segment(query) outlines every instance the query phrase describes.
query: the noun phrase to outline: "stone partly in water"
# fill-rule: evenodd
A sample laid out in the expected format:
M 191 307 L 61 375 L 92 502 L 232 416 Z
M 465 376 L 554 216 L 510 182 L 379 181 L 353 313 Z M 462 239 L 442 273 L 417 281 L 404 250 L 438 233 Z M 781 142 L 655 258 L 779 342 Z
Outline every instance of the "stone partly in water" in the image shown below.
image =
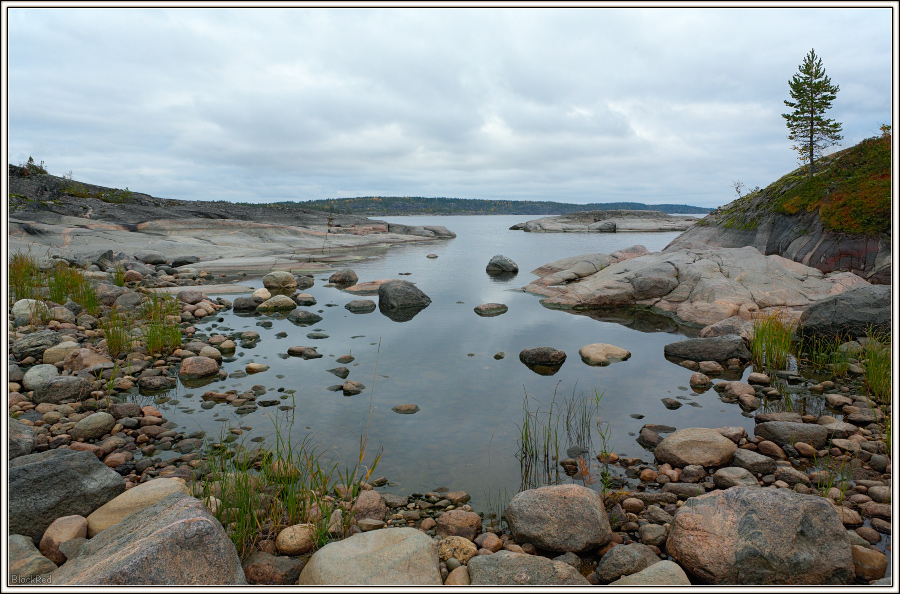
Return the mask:
M 294 300 L 287 296 L 282 294 L 273 296 L 257 306 L 256 311 L 260 313 L 283 312 L 288 312 L 293 310 L 297 307 L 297 303 Z
M 519 355 L 520 361 L 536 373 L 540 375 L 552 375 L 559 371 L 566 359 L 566 352 L 551 347 L 539 347 L 535 348 L 522 350 Z
M 866 336 L 869 327 L 878 332 L 889 334 L 891 330 L 892 311 L 891 306 L 891 285 L 864 285 L 822 300 L 807 307 L 800 318 L 798 334 L 804 337 L 822 337 L 832 340 L 835 336 L 856 337 Z
M 292 293 L 297 289 L 297 282 L 295 277 L 290 272 L 284 271 L 274 271 L 267 274 L 263 277 L 263 286 L 273 295 L 281 294 L 286 295 Z
M 351 312 L 360 314 L 373 312 L 377 308 L 377 304 L 373 300 L 365 299 L 359 299 L 348 302 L 344 308 Z
M 52 574 L 54 585 L 76 585 L 85 584 L 102 585 L 245 585 L 246 581 L 236 549 L 225 533 L 221 524 L 200 500 L 181 493 L 167 495 L 157 503 L 133 513 L 84 544 L 76 557 Z
M 506 514 L 512 535 L 520 543 L 529 542 L 540 548 L 561 552 L 579 552 L 605 545 L 611 539 L 612 534 L 602 498 L 597 492 L 582 486 L 572 484 L 539 488 L 520 492 L 507 505 Z
M 664 348 L 664 354 L 668 357 L 687 359 L 697 361 L 726 361 L 735 357 L 743 361 L 750 361 L 750 353 L 741 337 L 732 335 L 709 338 L 701 338 L 689 339 L 668 344 Z
M 379 286 L 378 290 L 379 302 L 379 309 L 384 315 L 397 322 L 404 322 L 410 320 L 422 310 L 431 304 L 431 299 L 423 292 L 410 282 L 399 280 L 391 280 Z
M 490 317 L 502 315 L 508 311 L 508 307 L 504 304 L 494 303 L 485 303 L 474 308 L 475 313 L 483 317 Z
M 854 576 L 853 559 L 847 532 L 833 506 L 821 497 L 799 494 L 786 489 L 763 489 L 751 487 L 735 487 L 689 499 L 676 514 L 665 547 L 674 560 L 701 583 L 728 585 L 832 585 L 850 583 Z
M 518 266 L 514 261 L 507 257 L 502 255 L 494 255 L 486 266 L 486 272 L 491 275 L 497 275 L 516 274 L 519 270 Z
M 413 585 L 442 586 L 437 544 L 424 533 L 412 528 L 397 528 L 389 530 L 377 530 L 354 535 L 347 539 L 330 543 L 320 549 L 312 556 L 298 579 L 297 586 L 323 586 L 346 585 L 362 586 L 375 585 Z
M 419 412 L 420 408 L 414 404 L 403 404 L 392 407 L 392 409 L 395 413 L 408 415 L 413 413 Z
M 626 360 L 631 356 L 631 353 L 625 349 L 608 344 L 600 343 L 583 346 L 579 351 L 580 356 L 586 364 L 596 366 L 605 366 L 609 364 Z
M 211 377 L 217 375 L 219 371 L 219 365 L 213 358 L 197 356 L 188 358 L 183 360 L 180 367 L 179 376 L 183 379 L 197 379 Z
M 322 320 L 322 317 L 315 313 L 300 309 L 294 309 L 287 315 L 287 319 L 296 325 L 301 326 L 306 326 L 315 324 Z

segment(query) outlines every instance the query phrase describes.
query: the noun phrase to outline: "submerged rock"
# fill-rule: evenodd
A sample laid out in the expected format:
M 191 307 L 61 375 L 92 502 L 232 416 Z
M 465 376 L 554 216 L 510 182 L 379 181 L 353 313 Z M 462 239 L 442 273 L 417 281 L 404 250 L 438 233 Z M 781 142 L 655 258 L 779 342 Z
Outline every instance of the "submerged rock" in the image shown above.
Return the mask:
M 512 274 L 517 273 L 519 269 L 517 264 L 514 261 L 507 257 L 502 255 L 494 255 L 486 266 L 486 272 L 489 274 Z

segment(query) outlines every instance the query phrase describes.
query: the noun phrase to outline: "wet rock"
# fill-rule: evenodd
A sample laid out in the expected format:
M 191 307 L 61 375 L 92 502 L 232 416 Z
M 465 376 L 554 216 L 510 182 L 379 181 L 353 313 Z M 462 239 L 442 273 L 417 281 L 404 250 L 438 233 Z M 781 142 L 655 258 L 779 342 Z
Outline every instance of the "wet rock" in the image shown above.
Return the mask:
M 506 551 L 500 551 L 490 555 L 479 555 L 471 559 L 467 567 L 472 586 L 547 586 L 588 585 L 588 581 L 576 569 L 565 563 L 548 559 L 544 557 Z
M 667 463 L 674 467 L 682 468 L 688 465 L 698 465 L 706 467 L 718 467 L 726 465 L 730 462 L 737 447 L 732 441 L 726 438 L 714 429 L 698 428 L 690 428 L 676 431 L 661 441 L 654 451 L 655 458 L 661 463 Z
M 235 547 L 226 535 L 221 525 L 201 501 L 184 494 L 170 494 L 155 504 L 130 515 L 83 545 L 76 557 L 52 574 L 54 584 L 65 585 L 89 584 L 100 585 L 220 585 L 224 584 L 245 585 L 246 581 Z
M 665 356 L 698 361 L 726 361 L 732 358 L 737 358 L 743 361 L 750 361 L 750 354 L 741 336 L 723 336 L 721 337 L 689 339 L 665 345 L 664 352 Z
M 485 303 L 474 308 L 475 313 L 483 317 L 492 317 L 504 314 L 508 311 L 508 307 L 504 304 L 494 303 Z
M 689 384 L 692 388 L 700 390 L 706 389 L 712 386 L 712 382 L 708 376 L 700 372 L 696 372 L 690 376 Z
M 395 321 L 407 321 L 413 317 L 420 311 L 431 304 L 431 299 L 423 292 L 410 282 L 399 280 L 391 280 L 380 285 L 378 289 L 379 303 L 379 309 L 385 315 Z
M 345 305 L 346 309 L 354 313 L 368 313 L 374 311 L 377 307 L 376 303 L 372 300 L 366 299 L 359 299 L 351 301 Z
M 306 310 L 298 309 L 294 309 L 287 315 L 287 319 L 296 325 L 301 326 L 306 326 L 315 324 L 322 320 L 322 316 Z
M 541 375 L 553 375 L 559 370 L 566 360 L 566 352 L 551 347 L 536 347 L 538 348 L 525 349 L 521 351 L 519 357 L 521 362 L 535 372 Z
M 378 530 L 354 535 L 347 539 L 330 543 L 317 551 L 304 568 L 296 584 L 301 586 L 368 585 L 411 585 L 440 586 L 442 582 L 439 567 L 437 544 L 428 536 L 413 528 L 397 528 L 389 530 Z
M 159 376 L 151 376 L 149 377 L 141 377 L 138 381 L 139 390 L 142 392 L 154 392 L 173 389 L 177 387 L 177 379 L 173 377 Z
M 403 414 L 405 415 L 414 414 L 420 410 L 418 406 L 414 404 L 403 404 L 394 406 L 391 410 L 398 414 Z
M 665 547 L 674 560 L 699 582 L 712 584 L 801 585 L 846 584 L 853 580 L 854 572 L 849 540 L 846 531 L 832 506 L 820 497 L 798 494 L 785 489 L 764 489 L 749 487 L 735 487 L 690 499 L 677 513 Z
M 360 394 L 365 388 L 363 384 L 357 381 L 353 380 L 347 380 L 340 386 L 345 396 L 349 396 L 356 395 Z
M 517 273 L 519 269 L 517 264 L 509 258 L 501 255 L 494 255 L 486 266 L 486 272 L 491 275 Z
M 602 498 L 594 490 L 573 484 L 539 488 L 520 492 L 511 500 L 506 509 L 506 518 L 513 536 L 518 543 L 528 542 L 547 550 L 562 552 L 579 552 L 605 545 L 613 537 Z
M 626 360 L 631 356 L 631 353 L 625 349 L 610 344 L 598 343 L 583 346 L 579 351 L 582 361 L 589 365 L 600 366 L 605 366 L 614 363 Z
M 9 462 L 9 530 L 13 533 L 25 534 L 37 542 L 53 521 L 61 516 L 74 515 L 86 516 L 125 490 L 125 485 L 122 477 L 104 464 L 91 452 L 79 452 L 68 449 L 54 449 L 44 452 L 21 456 Z
M 330 373 L 342 379 L 346 379 L 349 375 L 350 371 L 347 367 L 338 367 L 332 369 L 326 370 Z
M 255 312 L 258 306 L 266 300 L 260 297 L 245 297 L 241 296 L 234 299 L 232 307 L 235 312 Z
M 293 346 L 288 349 L 288 355 L 293 356 L 299 356 L 306 360 L 309 359 L 313 359 L 322 358 L 323 355 L 316 351 L 316 347 L 297 346 Z

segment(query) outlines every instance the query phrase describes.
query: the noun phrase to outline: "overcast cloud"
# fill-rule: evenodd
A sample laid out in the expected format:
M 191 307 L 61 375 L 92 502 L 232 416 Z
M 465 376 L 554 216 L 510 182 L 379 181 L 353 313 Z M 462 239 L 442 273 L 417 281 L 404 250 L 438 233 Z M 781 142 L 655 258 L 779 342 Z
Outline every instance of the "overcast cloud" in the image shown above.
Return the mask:
M 32 156 L 59 176 L 71 170 L 77 180 L 173 198 L 262 202 L 374 195 L 597 202 L 629 201 L 717 206 L 733 200 L 732 179 L 763 187 L 798 166 L 782 116 L 789 82 L 808 51 L 814 47 L 839 92 L 829 116 L 843 123 L 844 147 L 874 135 L 892 116 L 892 17 L 891 8 L 841 9 L 660 9 L 180 9 L 10 8 L 7 12 L 8 161 L 17 164 Z

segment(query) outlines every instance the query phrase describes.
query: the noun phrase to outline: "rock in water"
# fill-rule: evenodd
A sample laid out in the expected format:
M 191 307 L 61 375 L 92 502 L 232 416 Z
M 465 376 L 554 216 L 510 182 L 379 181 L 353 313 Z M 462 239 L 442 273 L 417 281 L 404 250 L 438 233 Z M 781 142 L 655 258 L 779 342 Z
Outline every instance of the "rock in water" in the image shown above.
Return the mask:
M 263 283 L 265 288 L 273 295 L 278 294 L 285 295 L 294 292 L 297 288 L 297 282 L 295 277 L 290 272 L 284 271 L 274 271 L 267 274 L 263 277 Z
M 682 468 L 691 465 L 696 465 L 706 467 L 719 467 L 727 465 L 731 460 L 737 447 L 733 442 L 714 429 L 700 428 L 689 428 L 676 431 L 664 439 L 655 447 L 654 454 L 658 462 Z
M 500 274 L 515 274 L 519 271 L 518 266 L 514 261 L 507 257 L 502 255 L 494 255 L 486 266 L 486 272 L 491 275 Z
M 539 347 L 535 348 L 521 350 L 519 357 L 521 362 L 527 366 L 533 371 L 541 375 L 554 375 L 561 367 L 566 359 L 566 352 L 551 347 Z
M 124 479 L 112 469 L 106 466 L 91 452 L 66 449 L 55 449 L 44 452 L 20 456 L 9 462 L 9 532 L 30 536 L 36 544 L 46 529 L 57 518 L 70 515 L 86 516 L 125 490 Z
M 54 584 L 67 585 L 91 584 L 98 585 L 247 585 L 237 552 L 221 525 L 201 501 L 182 493 L 167 495 L 155 505 L 144 508 L 105 530 L 82 546 L 77 557 L 70 560 L 52 575 Z
M 540 548 L 561 552 L 581 552 L 604 545 L 611 539 L 612 534 L 602 498 L 596 491 L 577 485 L 572 484 L 546 487 L 519 492 L 506 507 L 507 521 L 513 536 L 517 542 L 529 542 Z
M 412 528 L 397 528 L 389 530 L 378 530 L 354 535 L 347 539 L 330 543 L 316 552 L 301 573 L 297 585 L 314 586 L 353 585 L 357 586 L 376 585 L 415 585 L 442 586 L 437 544 L 424 533 Z
M 579 350 L 579 354 L 587 365 L 604 366 L 617 362 L 626 360 L 632 355 L 629 351 L 613 345 L 601 343 L 595 343 L 583 347 Z
M 724 491 L 718 491 L 689 499 L 676 514 L 666 545 L 667 551 L 687 572 L 703 583 L 737 585 L 830 585 L 851 583 L 854 576 L 853 559 L 848 535 L 837 513 L 829 502 L 821 497 L 799 494 L 786 489 L 763 489 L 752 487 L 733 487 Z
M 379 303 L 379 309 L 385 315 L 395 321 L 407 321 L 432 303 L 428 296 L 409 281 L 397 280 L 391 280 L 380 285 L 378 289 Z
M 837 336 L 854 338 L 864 336 L 870 326 L 879 332 L 891 333 L 891 285 L 864 285 L 822 300 L 809 306 L 801 315 L 798 334 L 805 337 L 817 337 L 832 340 Z
M 731 336 L 689 339 L 668 344 L 664 348 L 664 354 L 667 356 L 698 361 L 725 361 L 732 358 L 737 358 L 743 361 L 750 361 L 750 354 L 741 336 Z

